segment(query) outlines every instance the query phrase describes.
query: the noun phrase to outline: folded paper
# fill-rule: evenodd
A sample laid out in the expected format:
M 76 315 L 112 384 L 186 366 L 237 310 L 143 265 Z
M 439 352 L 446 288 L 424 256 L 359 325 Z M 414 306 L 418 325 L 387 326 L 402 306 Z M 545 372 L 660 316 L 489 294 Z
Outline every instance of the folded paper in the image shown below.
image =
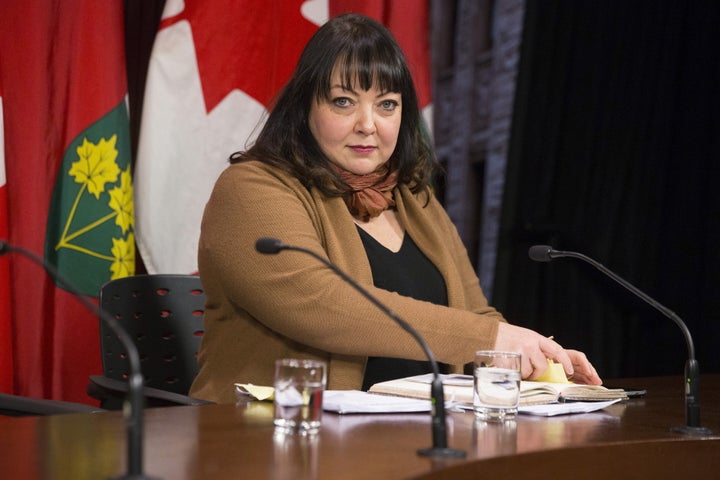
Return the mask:
M 250 384 L 245 384 L 235 383 L 236 390 L 239 394 L 244 395 L 249 395 L 257 400 L 264 401 L 266 400 L 271 401 L 274 399 L 274 388 L 267 386 L 261 386 Z

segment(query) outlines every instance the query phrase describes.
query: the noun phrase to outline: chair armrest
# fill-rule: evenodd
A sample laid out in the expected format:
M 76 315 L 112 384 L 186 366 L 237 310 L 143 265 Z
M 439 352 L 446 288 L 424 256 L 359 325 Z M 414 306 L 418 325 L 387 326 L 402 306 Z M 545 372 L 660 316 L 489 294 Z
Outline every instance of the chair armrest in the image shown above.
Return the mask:
M 92 397 L 102 401 L 103 407 L 115 409 L 120 408 L 121 402 L 126 396 L 128 392 L 128 386 L 127 382 L 98 375 L 92 375 L 87 388 L 87 393 Z M 150 387 L 143 387 L 143 395 L 146 401 L 146 406 L 151 407 L 166 406 L 199 405 L 214 404 L 212 402 L 185 395 Z
M 0 414 L 13 416 L 49 415 L 72 413 L 93 413 L 105 411 L 104 409 L 86 404 L 56 400 L 43 399 L 0 393 Z

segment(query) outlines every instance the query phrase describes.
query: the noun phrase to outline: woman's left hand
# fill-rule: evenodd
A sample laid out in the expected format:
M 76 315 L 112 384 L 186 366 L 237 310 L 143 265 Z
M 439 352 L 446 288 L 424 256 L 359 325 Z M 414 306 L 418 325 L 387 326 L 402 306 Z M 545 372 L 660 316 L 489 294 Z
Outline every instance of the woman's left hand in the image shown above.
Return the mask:
M 578 383 L 592 385 L 601 385 L 602 381 L 595 369 L 589 361 L 584 353 L 576 350 L 564 350 L 570 358 L 573 366 L 574 372 L 569 380 Z

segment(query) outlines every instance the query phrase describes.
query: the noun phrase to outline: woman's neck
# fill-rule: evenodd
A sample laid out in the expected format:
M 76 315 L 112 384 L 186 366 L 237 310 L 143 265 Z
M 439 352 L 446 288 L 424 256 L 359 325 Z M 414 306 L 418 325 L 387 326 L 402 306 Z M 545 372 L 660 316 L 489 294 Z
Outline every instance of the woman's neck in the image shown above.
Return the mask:
M 402 246 L 405 230 L 403 226 L 400 222 L 396 210 L 389 209 L 384 211 L 375 217 L 371 217 L 366 221 L 358 217 L 354 217 L 354 222 L 361 228 L 371 236 L 379 243 L 392 252 L 398 252 Z

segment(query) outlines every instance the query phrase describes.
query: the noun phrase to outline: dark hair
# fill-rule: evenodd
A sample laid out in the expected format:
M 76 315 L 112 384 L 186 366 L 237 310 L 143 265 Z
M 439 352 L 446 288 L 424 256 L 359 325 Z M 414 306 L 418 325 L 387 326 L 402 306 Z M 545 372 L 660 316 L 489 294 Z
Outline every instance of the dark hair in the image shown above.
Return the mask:
M 343 86 L 350 87 L 356 80 L 365 91 L 375 86 L 382 91 L 399 92 L 402 98 L 401 123 L 396 147 L 389 161 L 392 169 L 398 169 L 398 183 L 408 184 L 413 192 L 427 190 L 436 165 L 434 156 L 422 126 L 416 91 L 402 51 L 388 30 L 382 25 L 368 17 L 356 14 L 344 14 L 329 20 L 313 36 L 303 50 L 293 75 L 279 95 L 255 143 L 246 151 L 233 153 L 230 163 L 254 159 L 276 166 L 294 175 L 308 188 L 314 186 L 328 195 L 339 196 L 343 194 L 343 181 L 327 167 L 329 161 L 323 153 L 308 126 L 308 117 L 313 101 L 330 96 L 331 78 L 334 68 L 339 67 Z

